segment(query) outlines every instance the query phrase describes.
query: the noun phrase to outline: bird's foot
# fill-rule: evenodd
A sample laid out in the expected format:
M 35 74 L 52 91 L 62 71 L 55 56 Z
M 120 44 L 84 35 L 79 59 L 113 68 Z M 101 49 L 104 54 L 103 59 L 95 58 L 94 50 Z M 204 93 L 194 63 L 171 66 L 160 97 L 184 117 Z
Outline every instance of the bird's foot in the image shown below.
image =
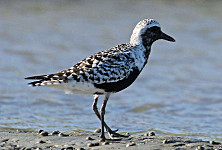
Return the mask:
M 105 142 L 106 140 L 106 138 L 104 137 L 100 137 L 100 142 Z
M 129 136 L 120 134 L 115 132 L 119 131 L 118 130 L 117 128 L 116 130 L 112 131 L 114 130 L 109 130 L 107 131 L 109 136 L 110 136 L 111 139 L 114 139 L 116 137 L 129 137 Z

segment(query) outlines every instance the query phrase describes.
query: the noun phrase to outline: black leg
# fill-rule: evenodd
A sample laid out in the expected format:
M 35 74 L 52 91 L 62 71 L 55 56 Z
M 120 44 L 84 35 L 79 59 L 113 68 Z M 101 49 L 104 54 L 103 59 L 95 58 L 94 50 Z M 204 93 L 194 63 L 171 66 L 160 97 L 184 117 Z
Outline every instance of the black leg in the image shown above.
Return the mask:
M 98 111 L 97 104 L 99 96 L 100 95 L 94 95 L 94 102 L 92 106 L 92 108 L 97 117 L 101 120 L 101 117 Z M 105 122 L 104 120 L 104 127 L 105 127 L 107 132 L 110 133 L 108 132 L 112 133 L 111 132 L 113 133 L 119 130 L 112 131 L 109 127 Z
M 105 110 L 106 105 L 111 93 L 105 93 L 105 98 L 103 103 L 101 107 L 100 114 L 101 126 L 101 130 L 100 141 L 103 142 L 105 141 L 104 128 L 104 124 L 105 124 L 104 120 Z
M 116 133 L 118 130 L 118 129 L 113 131 L 112 129 L 111 131 L 111 129 L 105 122 L 104 120 L 104 128 L 105 126 L 107 133 L 108 131 L 108 134 L 112 140 L 114 137 L 129 137 L 127 136 Z M 100 95 L 95 94 L 94 97 L 94 104 L 93 102 L 92 108 L 98 118 L 101 120 L 101 117 L 98 111 L 97 104 L 99 96 Z

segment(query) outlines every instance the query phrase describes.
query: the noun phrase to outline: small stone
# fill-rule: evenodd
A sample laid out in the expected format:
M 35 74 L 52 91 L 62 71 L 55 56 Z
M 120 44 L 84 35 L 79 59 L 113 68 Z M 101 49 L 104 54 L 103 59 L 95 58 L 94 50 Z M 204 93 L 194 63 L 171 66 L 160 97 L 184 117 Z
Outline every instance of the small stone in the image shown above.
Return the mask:
M 195 149 L 198 150 L 204 150 L 204 147 L 200 146 L 199 146 Z
M 54 147 L 59 148 L 57 147 L 61 147 L 61 145 L 54 145 Z
M 0 141 L 1 142 L 6 142 L 10 139 L 4 139 Z
M 41 141 L 37 141 L 36 143 L 40 143 L 41 144 L 46 143 L 46 141 L 40 140 Z
M 130 136 L 130 133 L 128 132 L 125 133 L 126 136 Z
M 219 142 L 211 141 L 208 142 L 213 145 L 216 145 L 221 144 Z
M 87 147 L 93 147 L 93 143 L 89 143 L 88 142 Z
M 81 147 L 82 148 L 77 148 L 77 150 L 85 150 L 85 149 Z
M 101 129 L 97 129 L 93 132 L 96 133 L 101 133 Z
M 43 131 L 39 134 L 42 136 L 48 136 L 48 132 L 44 131 Z
M 74 148 L 72 147 L 69 147 L 65 148 L 65 150 L 74 150 Z
M 89 143 L 88 142 L 87 147 L 90 147 L 99 146 L 99 143 Z
M 51 131 L 50 135 L 58 135 L 60 132 L 57 130 L 56 130 L 52 132 Z
M 36 150 L 43 150 L 40 148 L 36 148 Z
M 13 145 L 16 147 L 20 147 L 22 145 Z
M 38 129 L 38 134 L 39 134 L 45 130 L 40 129 L 39 131 Z
M 148 136 L 155 136 L 155 133 L 152 131 L 148 133 Z
M 184 146 L 186 145 L 184 143 L 180 143 L 178 144 L 174 144 L 171 146 L 175 147 L 179 147 Z
M 99 146 L 101 144 L 99 143 L 94 143 L 94 146 Z
M 171 142 L 166 139 L 164 141 L 163 139 L 163 144 L 167 144 Z
M 94 139 L 90 137 L 86 137 L 86 140 L 94 140 Z
M 59 133 L 58 136 L 64 137 L 69 135 L 62 133 Z
M 109 145 L 109 142 L 105 141 L 107 142 L 103 142 L 102 145 Z
M 128 143 L 126 146 L 126 147 L 135 146 L 136 145 L 133 141 L 132 143 Z
M 151 131 L 152 132 L 146 133 L 145 132 L 144 136 L 155 136 L 155 133 Z

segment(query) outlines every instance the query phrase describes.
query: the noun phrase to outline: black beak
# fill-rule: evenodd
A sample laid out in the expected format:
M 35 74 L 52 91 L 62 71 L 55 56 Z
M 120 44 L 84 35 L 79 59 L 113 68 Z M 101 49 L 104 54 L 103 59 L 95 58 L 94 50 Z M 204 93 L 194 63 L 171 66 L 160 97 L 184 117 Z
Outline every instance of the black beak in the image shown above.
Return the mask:
M 162 39 L 173 42 L 175 42 L 175 39 L 168 35 L 162 32 L 161 33 L 159 38 Z

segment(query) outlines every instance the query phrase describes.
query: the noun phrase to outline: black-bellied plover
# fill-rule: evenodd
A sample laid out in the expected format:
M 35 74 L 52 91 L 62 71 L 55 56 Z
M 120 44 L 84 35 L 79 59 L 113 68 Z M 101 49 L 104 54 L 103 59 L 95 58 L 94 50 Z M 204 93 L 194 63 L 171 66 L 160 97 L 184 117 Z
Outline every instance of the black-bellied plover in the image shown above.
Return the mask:
M 118 136 L 122 136 L 115 132 L 118 130 L 112 131 L 104 121 L 105 109 L 106 105 L 111 93 L 115 93 L 120 91 L 126 88 L 132 84 L 138 76 L 143 69 L 147 62 L 149 55 L 151 51 L 151 46 L 154 41 L 161 39 L 174 42 L 175 40 L 171 37 L 161 31 L 160 24 L 156 21 L 152 19 L 144 19 L 138 23 L 134 29 L 130 39 L 129 43 L 118 45 L 112 48 L 99 52 L 88 57 L 76 64 L 72 67 L 66 70 L 52 74 L 36 76 L 28 77 L 24 79 L 31 79 L 36 80 L 27 84 L 34 86 L 46 86 L 64 90 L 68 94 L 89 94 L 94 95 L 93 109 L 98 118 L 101 120 L 101 131 L 100 140 L 105 142 L 104 126 L 111 138 Z M 97 103 L 99 95 L 105 94 L 105 98 L 103 103 L 101 107 L 100 114 L 97 108 Z

